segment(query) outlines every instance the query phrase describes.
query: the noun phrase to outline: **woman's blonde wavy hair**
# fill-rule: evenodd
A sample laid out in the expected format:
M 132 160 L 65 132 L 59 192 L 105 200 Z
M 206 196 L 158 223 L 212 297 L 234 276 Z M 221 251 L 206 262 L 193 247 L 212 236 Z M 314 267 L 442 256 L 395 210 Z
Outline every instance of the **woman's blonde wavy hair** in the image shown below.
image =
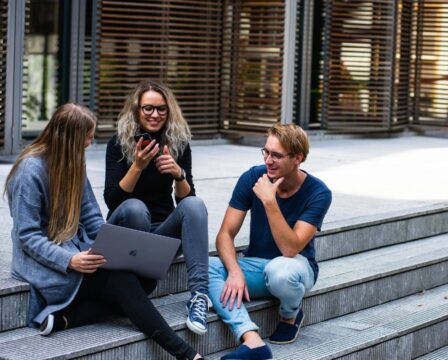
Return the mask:
M 22 160 L 31 156 L 41 156 L 45 158 L 48 171 L 50 211 L 48 229 L 48 238 L 58 245 L 74 237 L 78 230 L 85 177 L 85 146 L 86 140 L 96 123 L 96 117 L 88 108 L 74 103 L 68 103 L 58 108 L 40 135 L 20 153 L 6 179 L 5 192 L 7 192 L 7 184 L 12 178 Z
M 140 125 L 139 121 L 140 101 L 143 94 L 148 91 L 154 91 L 162 95 L 168 108 L 167 120 L 162 131 L 161 148 L 165 145 L 167 145 L 173 158 L 176 159 L 181 155 L 191 138 L 191 132 L 179 106 L 171 90 L 167 87 L 161 84 L 151 80 L 143 80 L 131 92 L 126 100 L 123 108 L 118 117 L 117 142 L 121 145 L 124 158 L 130 165 L 135 159 L 135 144 L 134 136 L 139 129 Z

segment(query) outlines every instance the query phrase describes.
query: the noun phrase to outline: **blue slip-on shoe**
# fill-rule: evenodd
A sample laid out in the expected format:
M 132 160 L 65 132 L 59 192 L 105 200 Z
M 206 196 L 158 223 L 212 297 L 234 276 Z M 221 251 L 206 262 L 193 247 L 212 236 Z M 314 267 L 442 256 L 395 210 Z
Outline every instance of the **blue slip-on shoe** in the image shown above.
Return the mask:
M 268 345 L 265 345 L 260 347 L 252 348 L 252 349 L 247 346 L 243 344 L 241 345 L 232 352 L 222 357 L 221 356 L 221 360 L 232 360 L 236 359 L 257 360 L 261 360 L 272 359 L 272 354 L 271 350 Z
M 193 332 L 199 335 L 203 335 L 208 331 L 207 316 L 208 310 L 211 305 L 211 302 L 207 295 L 198 291 L 193 294 L 191 298 L 187 304 L 187 311 L 188 315 L 186 323 L 188 328 Z
M 302 308 L 297 315 L 294 324 L 289 324 L 280 321 L 276 329 L 273 333 L 269 338 L 269 341 L 274 344 L 288 344 L 293 342 L 297 339 L 299 332 L 304 320 L 304 316 Z

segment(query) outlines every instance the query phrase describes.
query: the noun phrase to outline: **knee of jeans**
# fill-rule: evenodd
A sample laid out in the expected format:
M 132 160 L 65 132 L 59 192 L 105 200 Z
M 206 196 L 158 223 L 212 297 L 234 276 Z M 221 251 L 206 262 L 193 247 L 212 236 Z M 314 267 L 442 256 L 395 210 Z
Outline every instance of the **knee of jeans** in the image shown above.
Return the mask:
M 144 214 L 148 214 L 149 216 L 149 212 L 147 207 L 144 202 L 138 199 L 133 198 L 125 201 L 120 205 L 121 209 L 126 215 L 127 216 L 138 216 Z
M 207 210 L 204 202 L 201 198 L 194 196 L 188 196 L 181 201 L 178 206 L 184 211 L 184 214 L 193 215 L 198 215 L 202 217 L 207 217 Z
M 302 275 L 306 270 L 303 265 L 297 262 L 294 258 L 282 257 L 278 257 L 269 262 L 266 266 L 264 271 L 265 275 L 266 284 L 269 290 L 276 292 L 276 290 L 284 290 L 285 285 L 288 285 L 290 287 L 296 287 L 301 286 L 302 282 Z
M 147 207 L 144 202 L 138 199 L 133 199 L 127 200 L 121 204 L 118 210 L 119 221 L 119 225 L 143 231 L 149 231 L 151 223 L 151 216 L 149 211 Z

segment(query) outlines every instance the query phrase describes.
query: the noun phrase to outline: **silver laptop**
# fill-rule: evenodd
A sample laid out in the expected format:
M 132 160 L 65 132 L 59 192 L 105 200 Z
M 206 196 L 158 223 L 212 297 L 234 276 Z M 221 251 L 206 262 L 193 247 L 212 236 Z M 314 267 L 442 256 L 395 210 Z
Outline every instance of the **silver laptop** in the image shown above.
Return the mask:
M 124 270 L 131 271 L 140 276 L 161 280 L 165 277 L 170 265 L 175 257 L 181 243 L 179 239 L 164 236 L 109 224 L 103 224 L 100 229 L 92 249 L 92 253 L 103 255 L 107 261 L 101 268 L 113 270 Z

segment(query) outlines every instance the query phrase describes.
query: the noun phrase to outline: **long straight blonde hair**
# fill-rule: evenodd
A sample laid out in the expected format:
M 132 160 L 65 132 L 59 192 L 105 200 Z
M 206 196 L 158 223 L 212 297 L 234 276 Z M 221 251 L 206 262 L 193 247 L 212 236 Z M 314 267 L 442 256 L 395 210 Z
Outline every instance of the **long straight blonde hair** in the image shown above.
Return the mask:
M 168 117 L 162 133 L 161 145 L 167 145 L 174 159 L 177 159 L 182 153 L 191 138 L 191 132 L 172 91 L 166 86 L 151 80 L 143 80 L 133 89 L 127 98 L 123 107 L 118 117 L 117 139 L 122 148 L 123 155 L 129 165 L 135 160 L 135 143 L 134 136 L 139 128 L 139 106 L 142 95 L 148 91 L 154 91 L 162 95 L 168 108 Z
M 96 122 L 96 117 L 88 108 L 74 103 L 68 103 L 58 108 L 41 134 L 27 147 L 19 155 L 6 179 L 5 192 L 7 191 L 7 185 L 12 178 L 22 160 L 31 156 L 41 156 L 45 158 L 48 171 L 50 210 L 48 229 L 48 238 L 58 245 L 72 238 L 78 230 L 83 190 L 85 178 L 85 146 L 88 135 L 94 129 Z

